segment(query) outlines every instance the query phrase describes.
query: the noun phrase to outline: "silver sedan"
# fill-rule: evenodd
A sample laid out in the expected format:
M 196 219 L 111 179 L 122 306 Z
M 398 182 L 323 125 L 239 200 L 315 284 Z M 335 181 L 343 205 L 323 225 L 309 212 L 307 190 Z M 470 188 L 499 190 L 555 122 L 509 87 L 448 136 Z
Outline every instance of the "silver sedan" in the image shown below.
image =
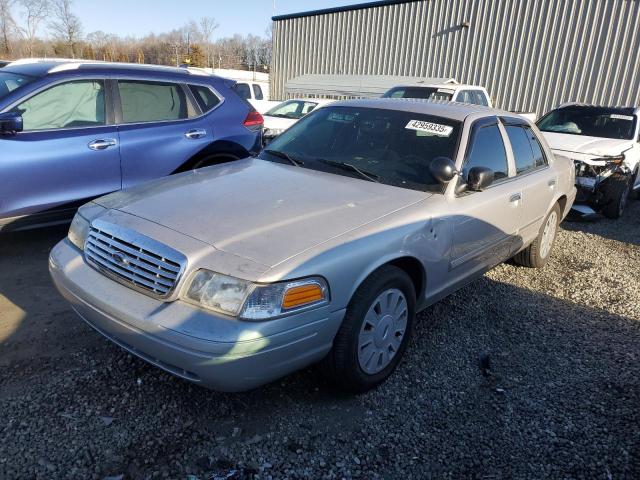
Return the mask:
M 80 207 L 67 237 L 50 252 L 50 270 L 55 284 L 81 317 L 97 331 L 126 350 L 175 375 L 217 390 L 236 391 L 253 388 L 316 362 L 340 386 L 356 393 L 377 386 L 394 371 L 406 348 L 417 313 L 510 257 L 528 267 L 542 267 L 549 260 L 558 225 L 576 198 L 571 161 L 553 155 L 533 123 L 508 112 L 473 105 L 415 100 L 378 99 L 339 102 L 309 114 L 274 141 L 257 157 L 181 174 L 103 197 Z

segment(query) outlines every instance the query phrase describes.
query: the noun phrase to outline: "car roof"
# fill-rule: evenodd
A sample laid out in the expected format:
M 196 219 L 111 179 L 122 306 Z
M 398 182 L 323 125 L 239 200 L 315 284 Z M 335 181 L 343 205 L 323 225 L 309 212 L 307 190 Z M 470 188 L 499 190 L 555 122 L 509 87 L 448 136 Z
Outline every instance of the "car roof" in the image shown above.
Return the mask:
M 452 83 L 430 83 L 426 84 L 422 83 L 404 83 L 394 86 L 393 88 L 403 87 L 432 88 L 439 88 L 455 90 L 456 89 L 484 89 L 484 87 L 477 85 L 466 84 Z
M 108 62 L 65 59 L 25 59 L 13 62 L 6 66 L 4 70 L 15 73 L 36 77 L 42 77 L 51 74 L 69 71 L 82 71 L 88 73 L 105 73 L 109 72 L 128 73 L 147 73 L 151 72 L 164 73 L 186 76 L 203 76 L 216 77 L 212 75 L 182 68 L 156 65 Z
M 354 107 L 374 108 L 425 114 L 437 116 L 459 121 L 464 121 L 468 116 L 476 114 L 480 116 L 491 116 L 495 115 L 504 116 L 517 117 L 517 114 L 498 109 L 478 105 L 463 103 L 438 100 L 399 98 L 376 98 L 374 99 L 362 99 L 337 101 L 330 106 L 335 107 L 343 106 Z

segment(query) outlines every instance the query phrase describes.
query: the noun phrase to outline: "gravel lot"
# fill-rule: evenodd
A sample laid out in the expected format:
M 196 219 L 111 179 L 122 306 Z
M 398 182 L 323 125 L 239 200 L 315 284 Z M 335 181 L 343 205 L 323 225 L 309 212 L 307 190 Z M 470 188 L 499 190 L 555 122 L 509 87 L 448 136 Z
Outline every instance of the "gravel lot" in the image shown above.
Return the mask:
M 0 479 L 15 479 L 260 478 L 640 478 L 640 201 L 635 201 L 621 221 L 603 220 L 592 224 L 564 222 L 551 263 L 541 272 L 505 264 L 422 314 L 406 358 L 392 379 L 377 390 L 357 397 L 340 396 L 326 385 L 312 368 L 247 394 L 220 394 L 202 389 L 157 370 L 105 341 L 77 318 L 50 284 L 46 261 L 49 249 L 67 232 L 61 228 L 0 236 Z M 478 359 L 489 358 L 492 373 L 484 375 Z

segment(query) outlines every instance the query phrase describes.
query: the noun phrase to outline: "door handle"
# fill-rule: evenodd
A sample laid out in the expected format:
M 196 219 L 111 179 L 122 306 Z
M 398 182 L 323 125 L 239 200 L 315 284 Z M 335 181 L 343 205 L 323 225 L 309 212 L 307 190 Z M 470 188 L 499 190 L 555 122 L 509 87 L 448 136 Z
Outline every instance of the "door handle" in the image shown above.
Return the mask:
M 187 139 L 199 139 L 205 137 L 207 133 L 205 129 L 194 129 L 189 131 L 184 134 Z
M 515 193 L 511 195 L 509 200 L 511 203 L 515 203 L 521 200 L 522 198 L 521 193 Z
M 100 150 L 104 150 L 110 147 L 116 146 L 118 142 L 114 139 L 98 139 L 88 144 L 88 148 L 98 151 Z

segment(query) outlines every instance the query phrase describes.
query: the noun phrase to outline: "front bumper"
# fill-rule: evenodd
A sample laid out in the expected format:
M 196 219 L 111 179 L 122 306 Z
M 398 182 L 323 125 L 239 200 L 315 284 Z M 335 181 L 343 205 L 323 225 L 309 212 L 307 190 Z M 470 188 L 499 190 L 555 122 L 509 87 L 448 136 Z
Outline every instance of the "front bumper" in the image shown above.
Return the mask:
M 344 310 L 331 312 L 329 306 L 266 322 L 248 322 L 205 311 L 181 301 L 165 302 L 154 299 L 111 280 L 87 265 L 81 252 L 66 239 L 55 246 L 50 255 L 49 267 L 54 284 L 81 317 L 97 331 L 121 347 L 149 362 L 177 376 L 219 391 L 242 391 L 256 387 L 304 367 L 323 358 L 328 352 L 344 315 Z

